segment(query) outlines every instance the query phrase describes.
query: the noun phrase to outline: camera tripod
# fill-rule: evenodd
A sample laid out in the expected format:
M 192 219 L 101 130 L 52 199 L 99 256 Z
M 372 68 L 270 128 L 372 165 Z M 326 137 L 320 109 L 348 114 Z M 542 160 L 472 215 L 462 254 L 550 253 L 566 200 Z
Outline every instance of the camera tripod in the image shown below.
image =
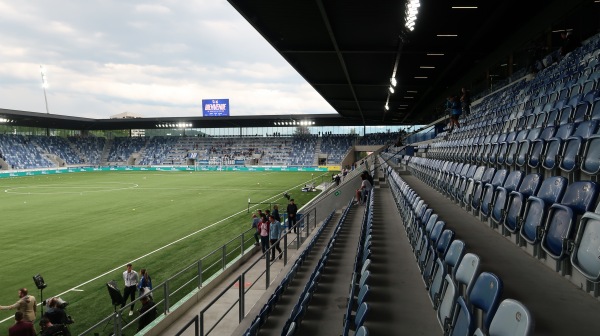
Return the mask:
M 115 322 L 121 326 L 123 326 L 125 323 L 122 314 L 117 311 L 117 306 L 119 306 L 119 304 L 113 304 L 114 312 L 114 314 L 115 318 L 110 318 L 105 325 L 103 329 L 103 332 L 109 325 L 113 325 L 113 329 L 116 327 Z

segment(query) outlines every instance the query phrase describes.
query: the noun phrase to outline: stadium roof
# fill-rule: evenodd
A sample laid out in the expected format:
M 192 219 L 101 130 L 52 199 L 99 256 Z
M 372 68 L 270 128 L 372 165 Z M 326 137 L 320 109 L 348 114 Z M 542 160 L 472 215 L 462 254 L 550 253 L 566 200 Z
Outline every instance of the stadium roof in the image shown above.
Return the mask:
M 261 127 L 280 125 L 287 122 L 314 121 L 314 126 L 401 125 L 414 125 L 427 124 L 440 116 L 436 109 L 449 92 L 458 92 L 460 87 L 482 76 L 492 63 L 505 58 L 508 51 L 522 49 L 533 37 L 538 36 L 559 22 L 565 26 L 566 17 L 583 4 L 591 4 L 590 0 L 562 1 L 558 0 L 496 1 L 454 0 L 450 2 L 423 0 L 419 7 L 414 32 L 405 28 L 405 9 L 407 0 L 386 0 L 367 2 L 355 0 L 335 0 L 295 1 L 263 0 L 257 1 L 227 0 L 315 89 L 339 114 L 267 116 L 197 117 L 175 117 L 120 119 L 95 119 L 0 109 L 0 120 L 16 125 L 49 128 L 88 130 L 145 129 L 165 127 L 178 123 L 186 123 L 193 128 Z M 388 91 L 393 74 L 398 83 L 393 94 Z M 387 101 L 390 111 L 384 110 Z
M 405 9 L 409 0 L 380 0 L 376 1 L 346 0 L 285 1 L 275 0 L 250 1 L 244 0 L 228 0 L 303 77 L 343 116 L 381 124 L 426 124 L 435 118 L 435 106 L 441 104 L 449 92 L 458 93 L 470 71 L 481 77 L 489 67 L 494 58 L 505 57 L 510 50 L 523 47 L 532 37 L 541 35 L 560 19 L 568 16 L 573 9 L 585 3 L 592 4 L 590 0 L 562 1 L 558 0 L 496 1 L 456 0 L 447 1 L 421 0 L 413 32 L 405 28 Z M 389 94 L 389 113 L 384 110 L 393 72 L 398 83 L 394 94 Z M 500 49 L 498 56 L 492 54 Z

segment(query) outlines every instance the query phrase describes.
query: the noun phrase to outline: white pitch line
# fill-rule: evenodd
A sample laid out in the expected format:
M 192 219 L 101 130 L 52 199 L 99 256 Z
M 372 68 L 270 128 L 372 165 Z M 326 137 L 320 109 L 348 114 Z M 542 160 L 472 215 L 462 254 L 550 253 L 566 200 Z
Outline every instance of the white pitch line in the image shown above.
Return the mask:
M 223 222 L 247 210 L 248 209 L 244 209 L 236 213 L 205 227 L 187 235 L 170 243 L 152 251 L 135 259 L 130 261 L 131 264 L 146 257 L 162 250 L 172 245 L 177 243 L 205 230 Z M 123 264 L 112 269 L 85 282 L 54 296 L 58 296 L 59 297 L 71 291 L 84 291 L 78 288 L 98 279 L 118 270 L 123 268 L 128 264 Z M 12 316 L 0 321 L 0 324 L 10 320 L 14 320 L 14 316 Z M 305 184 L 306 183 L 302 183 L 294 187 L 284 191 L 285 193 L 291 189 L 296 188 Z M 279 197 L 276 195 L 263 201 L 266 202 L 274 198 Z M 41 306 L 41 303 L 38 303 L 37 306 Z M 255 205 L 255 207 L 259 205 Z

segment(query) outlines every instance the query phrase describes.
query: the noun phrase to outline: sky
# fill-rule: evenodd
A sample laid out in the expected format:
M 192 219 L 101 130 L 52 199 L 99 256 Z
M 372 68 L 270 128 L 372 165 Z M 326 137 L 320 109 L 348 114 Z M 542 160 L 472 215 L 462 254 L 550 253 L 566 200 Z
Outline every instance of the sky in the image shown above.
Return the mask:
M 40 68 L 41 64 L 45 68 L 48 86 L 46 90 L 49 112 L 53 114 L 93 118 L 104 118 L 124 112 L 136 113 L 145 117 L 202 116 L 201 99 L 230 99 L 230 116 L 278 114 L 337 113 L 226 0 L 167 0 L 145 1 L 91 0 L 80 1 L 66 0 L 0 0 L 0 108 L 46 113 Z

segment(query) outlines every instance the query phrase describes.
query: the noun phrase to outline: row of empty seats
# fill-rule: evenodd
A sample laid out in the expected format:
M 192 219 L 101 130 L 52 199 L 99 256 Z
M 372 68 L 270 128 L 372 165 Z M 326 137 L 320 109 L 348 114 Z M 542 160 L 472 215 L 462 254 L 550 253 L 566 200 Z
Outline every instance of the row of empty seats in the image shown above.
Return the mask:
M 368 329 L 364 324 L 370 309 L 368 300 L 371 289 L 369 285 L 371 257 L 373 214 L 375 195 L 375 188 L 368 195 L 368 199 L 363 217 L 362 222 L 351 278 L 348 299 L 344 321 L 342 336 L 348 336 L 351 330 L 355 331 L 355 335 L 368 335 Z
M 475 253 L 468 253 L 466 243 L 456 238 L 454 231 L 447 229 L 445 223 L 402 179 L 391 167 L 387 167 L 388 179 L 402 219 L 428 294 L 434 308 L 437 312 L 437 317 L 444 335 L 531 335 L 534 327 L 533 316 L 523 304 L 510 298 L 502 300 L 503 281 L 496 275 L 489 272 L 480 272 L 480 259 Z

